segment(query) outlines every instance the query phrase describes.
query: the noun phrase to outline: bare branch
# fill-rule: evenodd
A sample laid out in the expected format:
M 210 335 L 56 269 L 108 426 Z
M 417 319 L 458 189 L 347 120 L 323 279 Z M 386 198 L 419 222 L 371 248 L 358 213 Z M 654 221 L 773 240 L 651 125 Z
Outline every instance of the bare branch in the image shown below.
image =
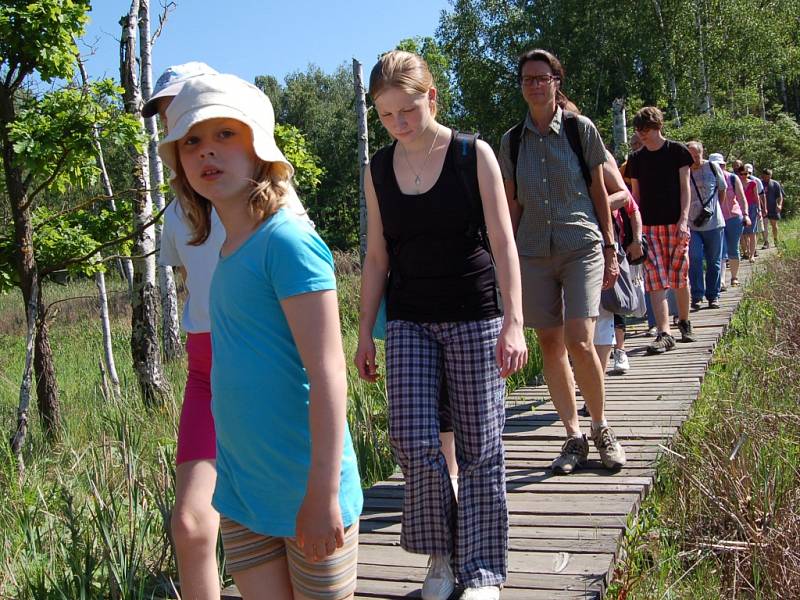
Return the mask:
M 138 191 L 134 189 L 129 189 L 111 196 L 112 195 L 96 195 L 84 202 L 63 210 L 40 222 L 35 226 L 34 231 L 38 230 L 42 227 L 54 221 L 63 216 L 84 208 L 95 204 L 99 202 L 109 202 L 120 196 L 123 196 L 127 194 L 133 194 Z
M 158 25 L 150 40 L 151 45 L 154 45 L 156 41 L 161 34 L 170 12 L 171 12 L 177 8 L 176 2 L 170 1 L 166 3 L 162 0 L 161 5 L 162 10 L 158 18 Z

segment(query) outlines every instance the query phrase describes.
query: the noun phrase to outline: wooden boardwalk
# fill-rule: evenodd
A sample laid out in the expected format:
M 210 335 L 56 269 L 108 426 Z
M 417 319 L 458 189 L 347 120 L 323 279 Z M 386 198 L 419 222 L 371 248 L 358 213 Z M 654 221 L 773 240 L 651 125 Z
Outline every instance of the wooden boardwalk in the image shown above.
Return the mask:
M 653 339 L 645 336 L 646 323 L 629 327 L 626 342 L 631 369 L 625 376 L 606 376 L 606 417 L 626 449 L 628 462 L 623 470 L 612 474 L 602 468 L 592 443 L 588 466 L 569 476 L 551 476 L 548 467 L 563 442 L 564 431 L 545 385 L 523 387 L 508 397 L 505 433 L 509 519 L 509 576 L 500 598 L 504 600 L 601 599 L 610 581 L 629 516 L 636 514 L 653 481 L 655 461 L 687 418 L 715 348 L 742 296 L 742 287 L 730 288 L 720 296 L 721 309 L 703 309 L 690 315 L 698 341 L 680 345 L 665 355 L 647 356 L 644 348 Z M 361 521 L 357 599 L 381 599 L 418 598 L 427 569 L 427 556 L 405 553 L 399 546 L 403 478 L 398 472 L 388 480 L 377 484 L 365 492 L 365 506 Z M 743 263 L 738 278 L 745 285 L 751 274 L 751 265 Z M 228 588 L 222 598 L 239 598 L 234 588 Z M 589 418 L 581 418 L 582 429 L 589 430 Z
M 646 323 L 630 327 L 626 344 L 632 369 L 624 376 L 606 376 L 607 418 L 626 450 L 628 461 L 624 469 L 614 475 L 601 468 L 595 448 L 591 448 L 589 466 L 569 476 L 552 476 L 547 468 L 563 441 L 564 432 L 545 385 L 521 388 L 508 397 L 505 433 L 509 519 L 509 577 L 501 596 L 505 600 L 602 598 L 617 559 L 628 516 L 635 514 L 653 482 L 655 460 L 688 417 L 716 345 L 725 330 L 740 299 L 743 287 L 730 288 L 720 296 L 721 308 L 716 310 L 703 309 L 690 315 L 698 342 L 682 345 L 662 356 L 646 356 L 645 348 L 652 338 L 645 337 Z M 357 598 L 417 598 L 426 572 L 427 556 L 408 554 L 399 547 L 402 476 L 396 473 L 390 480 L 377 484 L 365 493 L 365 508 L 361 521 Z M 745 284 L 751 272 L 750 265 L 743 263 L 739 279 Z M 588 430 L 590 420 L 581 417 L 583 429 Z

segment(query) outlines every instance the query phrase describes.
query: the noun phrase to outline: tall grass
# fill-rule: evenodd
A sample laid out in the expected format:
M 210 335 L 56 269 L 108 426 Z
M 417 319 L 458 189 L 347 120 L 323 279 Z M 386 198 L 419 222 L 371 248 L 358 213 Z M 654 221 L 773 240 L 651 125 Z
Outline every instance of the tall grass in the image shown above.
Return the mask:
M 793 239 L 782 247 L 782 259 L 774 261 L 752 281 L 718 350 L 691 416 L 658 468 L 655 491 L 631 526 L 609 597 L 622 599 L 683 598 L 717 599 L 740 598 L 800 598 L 800 379 L 800 244 L 797 240 L 798 224 L 793 224 Z
M 0 443 L 0 598 L 50 600 L 110 598 L 122 600 L 168 596 L 176 573 L 173 550 L 168 535 L 169 512 L 174 501 L 174 458 L 178 419 L 186 372 L 184 360 L 164 366 L 174 397 L 162 407 L 146 410 L 139 399 L 129 351 L 130 319 L 125 282 L 109 276 L 114 350 L 123 393 L 118 401 L 107 401 L 102 394 L 99 362 L 103 356 L 93 281 L 79 280 L 65 286 L 45 284 L 46 301 L 53 304 L 50 334 L 64 417 L 63 442 L 53 447 L 40 434 L 34 409 L 24 452 L 25 472 L 22 480 L 6 443 Z M 370 384 L 358 379 L 352 360 L 357 341 L 359 272 L 356 254 L 336 255 L 342 329 L 348 364 L 348 419 L 364 486 L 385 478 L 395 469 L 388 438 L 387 401 L 383 383 Z M 14 427 L 24 351 L 24 322 L 21 299 L 15 294 L 0 297 L 0 430 L 10 433 Z M 509 380 L 509 390 L 539 372 L 535 339 L 528 338 L 533 355 L 526 372 Z M 384 364 L 382 343 L 378 343 L 379 361 Z

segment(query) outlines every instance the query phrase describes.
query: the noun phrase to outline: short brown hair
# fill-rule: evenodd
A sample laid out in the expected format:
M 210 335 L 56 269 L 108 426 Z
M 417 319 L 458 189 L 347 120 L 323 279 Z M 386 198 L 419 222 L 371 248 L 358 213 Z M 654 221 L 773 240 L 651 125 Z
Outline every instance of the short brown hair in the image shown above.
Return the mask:
M 522 83 L 522 71 L 524 66 L 527 62 L 534 61 L 542 62 L 548 65 L 553 75 L 559 83 L 556 93 L 556 104 L 564 110 L 569 110 L 579 114 L 578 108 L 563 92 L 561 88 L 565 80 L 565 71 L 563 65 L 555 55 L 548 51 L 540 48 L 536 48 L 527 51 L 520 55 L 518 59 L 517 70 L 517 79 L 520 84 Z
M 634 130 L 640 130 L 655 129 L 660 130 L 663 128 L 664 122 L 663 112 L 658 108 L 654 106 L 647 106 L 640 109 L 635 115 L 633 120 Z
M 762 174 L 772 177 L 773 171 L 772 173 L 772 169 L 768 168 L 763 168 L 761 172 L 762 172 Z

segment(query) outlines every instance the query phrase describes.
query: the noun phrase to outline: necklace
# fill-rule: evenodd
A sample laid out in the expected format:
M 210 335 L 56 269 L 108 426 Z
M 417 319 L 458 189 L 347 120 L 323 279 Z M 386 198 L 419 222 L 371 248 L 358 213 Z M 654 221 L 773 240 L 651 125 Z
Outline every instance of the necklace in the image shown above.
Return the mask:
M 414 183 L 417 188 L 421 187 L 422 180 L 422 176 L 433 148 L 438 138 L 439 129 L 438 126 L 433 140 L 424 160 L 419 173 L 414 169 L 408 156 L 405 146 L 403 146 L 404 157 L 410 169 L 415 176 Z

